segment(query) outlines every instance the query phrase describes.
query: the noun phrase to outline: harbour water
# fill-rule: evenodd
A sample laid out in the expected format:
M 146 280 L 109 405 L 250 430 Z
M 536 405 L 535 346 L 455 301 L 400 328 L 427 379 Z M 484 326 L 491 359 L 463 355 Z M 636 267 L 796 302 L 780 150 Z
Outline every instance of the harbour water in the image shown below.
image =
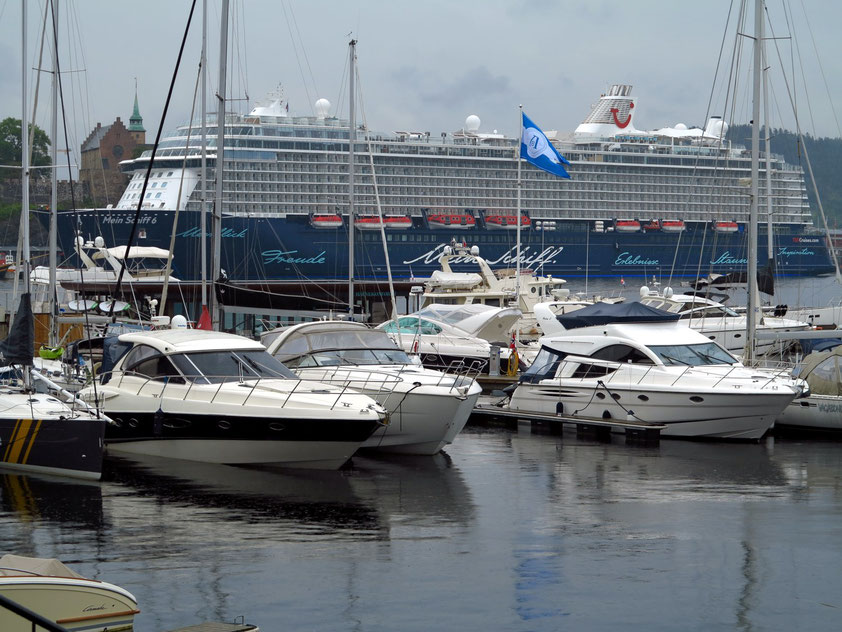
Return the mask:
M 445 452 L 433 458 L 355 457 L 350 467 L 338 472 L 280 473 L 152 459 L 133 463 L 109 459 L 102 482 L 87 484 L 3 474 L 0 492 L 0 529 L 4 551 L 61 559 L 81 573 L 123 586 L 137 596 L 142 612 L 135 620 L 138 632 L 158 632 L 207 620 L 232 620 L 241 616 L 265 630 L 617 630 L 831 630 L 842 626 L 842 444 L 834 441 L 769 439 L 760 444 L 705 443 L 664 440 L 656 447 L 628 446 L 620 436 L 605 444 L 578 438 L 574 432 L 552 435 L 470 425 Z
M 3 552 L 60 559 L 82 574 L 121 585 L 137 597 L 141 611 L 134 628 L 139 632 L 160 632 L 208 620 L 232 621 L 241 617 L 264 630 L 375 631 L 444 629 L 526 631 L 573 630 L 831 630 L 842 624 L 842 438 L 769 438 L 756 445 L 662 440 L 659 446 L 627 446 L 622 436 L 605 443 L 579 438 L 575 433 L 534 434 L 527 425 L 514 430 L 472 424 L 442 454 L 429 458 L 355 456 L 349 467 L 337 472 L 269 472 L 168 460 L 126 461 L 108 458 L 101 483 L 86 483 L 0 473 L 0 530 Z M 832 279 L 785 280 L 780 302 L 825 304 L 839 296 Z M 602 281 L 590 291 L 610 292 L 617 282 Z M 621 290 L 631 299 L 640 285 L 630 280 Z

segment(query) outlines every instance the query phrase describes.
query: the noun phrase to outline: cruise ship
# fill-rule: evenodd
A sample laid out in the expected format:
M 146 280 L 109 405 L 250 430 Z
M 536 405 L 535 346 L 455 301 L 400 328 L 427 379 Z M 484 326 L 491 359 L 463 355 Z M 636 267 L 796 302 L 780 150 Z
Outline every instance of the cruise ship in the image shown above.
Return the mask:
M 355 227 L 354 278 L 362 281 L 388 278 L 382 224 L 393 278 L 405 282 L 430 277 L 448 243 L 476 246 L 492 267 L 515 268 L 519 251 L 521 270 L 568 279 L 612 276 L 681 279 L 745 270 L 747 260 L 746 224 L 749 214 L 750 151 L 724 140 L 728 124 L 713 117 L 701 128 L 681 124 L 650 131 L 636 130 L 634 121 L 638 108 L 631 86 L 617 84 L 602 95 L 573 133 L 544 132 L 569 163 L 570 179 L 561 179 L 522 163 L 521 218 L 517 219 L 517 139 L 482 131 L 478 116 L 468 116 L 462 129 L 449 133 L 402 131 L 380 134 L 358 125 L 355 141 L 355 201 L 352 220 L 349 216 L 349 122 L 329 115 L 330 104 L 322 98 L 315 105 L 315 116 L 292 116 L 285 98 L 276 94 L 246 114 L 226 114 L 223 180 L 221 264 L 227 279 L 251 283 L 271 281 L 322 281 L 336 283 L 348 279 L 349 227 Z M 140 197 L 152 154 L 148 151 L 121 166 L 133 176 L 119 202 L 112 207 L 59 214 L 60 238 L 64 253 L 72 252 L 73 239 L 103 237 L 110 246 L 127 242 L 138 205 L 142 202 L 134 244 L 168 248 L 174 231 L 174 277 L 198 279 L 203 198 L 209 208 L 214 196 L 217 121 L 214 114 L 205 120 L 207 177 L 201 178 L 201 120 L 179 127 L 161 140 L 143 201 Z M 825 235 L 813 226 L 802 169 L 775 155 L 761 158 L 761 217 L 758 259 L 762 266 L 767 260 L 765 164 L 771 169 L 773 253 L 778 275 L 815 276 L 834 272 Z M 519 222 L 522 247 L 516 246 Z

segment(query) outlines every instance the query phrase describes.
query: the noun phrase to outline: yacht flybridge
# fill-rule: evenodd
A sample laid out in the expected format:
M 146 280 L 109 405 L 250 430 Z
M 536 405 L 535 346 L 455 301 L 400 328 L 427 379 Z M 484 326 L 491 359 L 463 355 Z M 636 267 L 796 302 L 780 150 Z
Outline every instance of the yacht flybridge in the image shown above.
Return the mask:
M 538 304 L 535 309 L 539 324 L 546 335 L 540 339 L 541 349 L 530 367 L 523 375 L 509 402 L 510 409 L 568 416 L 641 421 L 665 425 L 662 436 L 671 437 L 758 440 L 768 431 L 781 411 L 794 399 L 807 393 L 805 382 L 780 374 L 747 368 L 718 345 L 679 321 L 679 316 L 638 303 L 597 304 L 558 317 L 547 304 Z
M 80 391 L 80 397 L 105 409 L 113 421 L 105 432 L 106 447 L 109 452 L 139 454 L 234 465 L 258 465 L 329 469 L 339 468 L 387 419 L 386 411 L 371 398 L 347 388 L 301 380 L 268 353 L 259 342 L 231 334 L 201 330 L 175 329 L 126 333 L 107 341 L 99 383 Z
M 390 423 L 375 432 L 361 447 L 383 451 L 413 454 L 435 454 L 452 441 L 465 425 L 481 392 L 481 387 L 467 375 L 431 370 L 417 364 L 383 332 L 360 323 L 341 321 L 317 321 L 280 329 L 268 345 L 269 352 L 303 379 L 347 386 L 370 396 L 390 412 Z

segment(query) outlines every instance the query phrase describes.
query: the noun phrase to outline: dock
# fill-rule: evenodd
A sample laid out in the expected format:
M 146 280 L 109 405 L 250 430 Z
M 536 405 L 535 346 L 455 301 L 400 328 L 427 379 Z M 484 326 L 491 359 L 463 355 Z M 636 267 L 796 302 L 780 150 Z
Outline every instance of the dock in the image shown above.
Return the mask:
M 622 431 L 625 435 L 627 444 L 656 445 L 660 440 L 660 432 L 667 427 L 662 424 L 655 424 L 646 422 L 544 413 L 534 411 L 512 410 L 505 406 L 483 403 L 474 407 L 470 422 L 501 423 L 508 427 L 516 428 L 520 423 L 529 423 L 534 431 L 548 431 L 554 434 L 560 434 L 565 426 L 574 426 L 578 437 L 594 437 L 599 440 L 609 441 L 614 431 Z

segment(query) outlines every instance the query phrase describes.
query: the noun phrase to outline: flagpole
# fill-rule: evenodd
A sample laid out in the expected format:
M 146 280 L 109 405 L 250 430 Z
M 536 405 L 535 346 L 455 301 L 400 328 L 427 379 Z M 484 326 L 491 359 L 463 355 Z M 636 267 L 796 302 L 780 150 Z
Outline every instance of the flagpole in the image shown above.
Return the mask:
M 517 206 L 516 210 L 517 218 L 516 257 L 516 277 L 515 292 L 518 309 L 520 306 L 520 285 L 521 263 L 520 252 L 521 254 L 521 191 L 522 187 L 521 172 L 521 151 L 520 147 L 522 142 L 523 134 L 523 119 L 522 104 L 519 104 L 519 110 L 518 137 L 516 146 L 517 166 Z

